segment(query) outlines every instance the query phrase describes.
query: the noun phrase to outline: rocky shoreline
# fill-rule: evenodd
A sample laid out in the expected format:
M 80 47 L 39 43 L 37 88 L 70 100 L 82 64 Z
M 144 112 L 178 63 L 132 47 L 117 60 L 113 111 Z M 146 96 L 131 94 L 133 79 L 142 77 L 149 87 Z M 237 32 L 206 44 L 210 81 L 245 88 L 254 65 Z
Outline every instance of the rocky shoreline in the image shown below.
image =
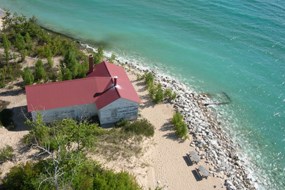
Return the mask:
M 225 180 L 225 184 L 228 190 L 241 189 L 256 189 L 253 183 L 247 174 L 243 165 L 243 161 L 239 159 L 234 147 L 233 143 L 222 130 L 220 126 L 222 124 L 216 119 L 214 110 L 212 106 L 206 106 L 204 105 L 211 101 L 206 94 L 198 94 L 190 90 L 184 85 L 169 77 L 158 74 L 160 73 L 153 72 L 154 75 L 158 83 L 161 83 L 164 88 L 170 88 L 177 94 L 177 98 L 171 102 L 174 106 L 174 108 L 182 114 L 188 126 L 189 132 L 193 138 L 190 146 L 194 147 L 202 159 L 206 159 L 206 161 L 210 166 L 210 173 L 214 176 Z M 150 69 L 145 69 L 127 62 L 123 63 L 118 60 L 118 63 L 126 67 L 135 73 L 139 73 L 152 72 Z
M 215 177 L 223 179 L 227 190 L 246 189 L 252 190 L 257 189 L 254 184 L 254 181 L 250 177 L 244 165 L 245 162 L 239 158 L 236 150 L 236 146 L 233 142 L 221 128 L 221 121 L 218 121 L 215 110 L 216 105 L 208 104 L 212 101 L 207 94 L 199 94 L 194 91 L 189 89 L 188 87 L 169 76 L 166 76 L 149 68 L 143 66 L 137 63 L 133 63 L 122 58 L 117 58 L 115 62 L 135 74 L 142 75 L 147 72 L 152 72 L 155 77 L 156 82 L 160 83 L 163 88 L 170 88 L 178 95 L 175 99 L 171 101 L 175 109 L 183 115 L 184 119 L 187 124 L 190 134 L 193 138 L 190 146 L 193 146 L 203 160 L 210 165 L 209 172 Z M 95 49 L 86 44 L 80 44 L 85 48 L 95 51 Z M 110 57 L 112 53 L 108 52 L 104 52 L 106 57 Z

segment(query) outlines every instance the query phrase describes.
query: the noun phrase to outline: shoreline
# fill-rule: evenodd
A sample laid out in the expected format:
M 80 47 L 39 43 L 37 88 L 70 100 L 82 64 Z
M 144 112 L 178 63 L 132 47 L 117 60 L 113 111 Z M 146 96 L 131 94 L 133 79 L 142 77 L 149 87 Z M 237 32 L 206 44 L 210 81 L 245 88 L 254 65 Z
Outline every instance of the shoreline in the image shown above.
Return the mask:
M 241 159 L 238 154 L 237 147 L 241 145 L 235 145 L 227 133 L 221 129 L 221 121 L 218 121 L 215 115 L 217 114 L 213 111 L 217 105 L 212 105 L 206 106 L 204 105 L 212 101 L 206 94 L 200 94 L 179 81 L 173 77 L 166 74 L 163 74 L 137 62 L 133 62 L 121 57 L 115 59 L 117 63 L 133 73 L 142 75 L 147 72 L 152 72 L 155 77 L 155 81 L 161 83 L 163 88 L 170 88 L 178 95 L 171 103 L 174 107 L 176 111 L 180 112 L 183 116 L 186 123 L 190 134 L 192 138 L 192 143 L 189 145 L 197 151 L 201 158 L 203 158 L 211 165 L 210 173 L 215 177 L 225 180 L 225 186 L 229 189 L 256 189 L 260 188 L 259 184 L 249 175 L 249 171 L 245 165 L 245 161 Z M 82 47 L 96 52 L 96 49 L 88 44 L 79 43 Z M 113 53 L 111 52 L 104 51 L 104 56 L 108 58 Z
M 253 189 L 253 183 L 246 174 L 246 170 L 243 165 L 243 161 L 240 160 L 236 154 L 235 146 L 232 141 L 228 139 L 227 134 L 225 134 L 219 126 L 219 122 L 213 116 L 213 112 L 207 107 L 203 105 L 211 100 L 205 95 L 201 95 L 192 90 L 172 77 L 165 75 L 139 64 L 128 61 L 123 58 L 117 58 L 116 62 L 128 69 L 132 72 L 138 74 L 142 74 L 146 72 L 151 72 L 155 75 L 156 81 L 160 82 L 163 87 L 172 88 L 177 94 L 177 98 L 171 102 L 175 109 L 183 115 L 186 123 L 187 123 L 189 131 L 193 138 L 193 142 L 189 145 L 194 148 L 199 154 L 202 157 L 211 165 L 210 173 L 214 176 L 225 180 L 225 184 L 228 189 L 245 189 L 243 188 Z M 94 48 L 88 45 L 80 44 L 83 47 L 92 49 L 94 52 Z M 62 35 L 77 41 L 79 41 L 67 35 Z M 106 57 L 108 57 L 109 52 L 104 51 Z M 2 23 L 1 21 L 0 26 L 1 28 Z

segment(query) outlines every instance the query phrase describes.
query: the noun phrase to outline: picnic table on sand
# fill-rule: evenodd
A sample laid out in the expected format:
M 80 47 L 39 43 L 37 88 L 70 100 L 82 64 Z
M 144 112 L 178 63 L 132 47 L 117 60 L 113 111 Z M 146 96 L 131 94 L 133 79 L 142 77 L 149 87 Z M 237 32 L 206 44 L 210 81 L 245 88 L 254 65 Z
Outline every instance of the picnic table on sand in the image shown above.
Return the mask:
M 187 154 L 188 159 L 194 163 L 196 163 L 197 164 L 200 160 L 200 158 L 198 154 L 196 153 L 198 152 L 192 151 L 190 152 L 188 153 L 190 154 Z
M 206 178 L 210 175 L 209 174 L 208 170 L 204 168 L 204 167 L 200 165 L 197 170 L 197 172 L 202 176 L 200 177 L 205 178 L 208 179 Z

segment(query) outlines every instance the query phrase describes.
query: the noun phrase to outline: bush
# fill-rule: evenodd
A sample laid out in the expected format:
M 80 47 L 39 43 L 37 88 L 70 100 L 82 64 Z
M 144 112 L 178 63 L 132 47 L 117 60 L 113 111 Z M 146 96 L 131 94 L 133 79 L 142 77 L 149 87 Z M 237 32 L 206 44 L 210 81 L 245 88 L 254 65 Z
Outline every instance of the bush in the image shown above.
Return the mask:
M 94 56 L 94 63 L 97 64 L 101 63 L 103 61 L 104 57 L 103 48 L 102 47 L 98 47 L 97 52 L 98 53 L 94 53 L 93 58 Z
M 153 86 L 154 84 L 154 77 L 152 73 L 148 72 L 149 73 L 146 73 L 144 77 L 146 85 L 147 85 L 147 88 L 149 88 Z
M 148 72 L 143 77 L 146 84 L 147 88 L 149 92 L 149 94 L 153 102 L 157 104 L 165 100 L 165 99 L 172 100 L 176 98 L 176 93 L 171 91 L 170 89 L 165 89 L 164 91 L 161 84 L 155 84 L 154 80 L 154 76 L 152 73 Z
M 63 68 L 62 75 L 62 80 L 71 80 L 73 78 L 72 75 L 71 71 L 67 68 L 65 68 L 64 70 Z
M 66 152 L 56 156 L 56 161 L 52 159 L 41 160 L 37 163 L 27 163 L 23 165 L 13 167 L 3 180 L 3 185 L 4 189 L 11 190 L 17 189 L 32 190 L 41 189 L 45 190 L 56 189 L 92 189 L 125 190 L 137 190 L 141 189 L 134 179 L 134 177 L 125 172 L 114 173 L 113 171 L 104 169 L 94 161 L 89 161 L 85 156 L 80 153 L 70 153 Z M 57 177 L 53 176 L 57 168 L 58 173 Z
M 158 84 L 156 88 L 155 87 L 155 92 L 153 100 L 155 103 L 159 103 L 163 101 L 164 99 L 164 94 L 161 84 Z
M 1 149 L 0 150 L 0 164 L 1 164 L 9 160 L 13 160 L 12 159 L 14 155 L 13 152 L 13 148 L 10 146 L 6 145 L 6 147 Z
M 182 139 L 186 139 L 188 136 L 188 131 L 187 126 L 183 119 L 183 116 L 178 112 L 176 112 L 173 116 L 172 121 L 171 121 L 174 126 L 175 132 L 178 137 Z
M 33 84 L 34 80 L 34 77 L 30 69 L 29 68 L 25 68 L 22 74 L 22 77 L 24 81 L 24 84 L 27 85 Z
M 172 100 L 176 98 L 176 93 L 171 90 L 172 89 L 167 88 L 166 90 L 165 88 L 164 94 L 165 98 L 169 100 Z
M 128 133 L 132 133 L 138 135 L 142 135 L 148 137 L 150 137 L 154 135 L 154 127 L 148 120 L 144 119 L 139 119 L 141 120 L 137 120 L 130 123 L 127 122 L 123 127 L 123 130 Z
M 95 143 L 98 136 L 106 132 L 94 124 L 89 124 L 85 122 L 78 122 L 74 120 L 70 119 L 66 119 L 53 123 L 48 126 L 42 121 L 41 115 L 38 115 L 36 121 L 27 121 L 27 125 L 31 127 L 30 133 L 24 137 L 24 143 L 28 145 L 36 144 L 43 147 L 49 147 L 50 151 L 54 151 L 60 146 L 69 146 L 73 143 L 78 143 L 78 149 L 84 148 L 84 147 L 88 148 L 93 147 Z
M 35 69 L 35 77 L 34 77 L 36 81 L 46 80 L 47 79 L 47 75 L 44 68 L 43 63 L 41 60 L 39 60 L 36 62 Z

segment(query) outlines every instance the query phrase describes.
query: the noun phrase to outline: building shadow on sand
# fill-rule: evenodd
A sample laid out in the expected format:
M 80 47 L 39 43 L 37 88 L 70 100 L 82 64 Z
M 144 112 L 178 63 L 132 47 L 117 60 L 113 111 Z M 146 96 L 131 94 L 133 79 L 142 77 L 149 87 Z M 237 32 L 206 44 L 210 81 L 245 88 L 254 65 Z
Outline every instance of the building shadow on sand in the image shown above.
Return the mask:
M 23 131 L 30 130 L 30 127 L 25 124 L 27 120 L 27 119 L 31 119 L 31 116 L 29 112 L 28 114 L 27 107 L 28 106 L 18 106 L 20 107 L 15 107 L 11 109 L 12 113 L 13 113 L 12 118 L 14 126 L 15 127 L 11 130 L 14 131 Z

